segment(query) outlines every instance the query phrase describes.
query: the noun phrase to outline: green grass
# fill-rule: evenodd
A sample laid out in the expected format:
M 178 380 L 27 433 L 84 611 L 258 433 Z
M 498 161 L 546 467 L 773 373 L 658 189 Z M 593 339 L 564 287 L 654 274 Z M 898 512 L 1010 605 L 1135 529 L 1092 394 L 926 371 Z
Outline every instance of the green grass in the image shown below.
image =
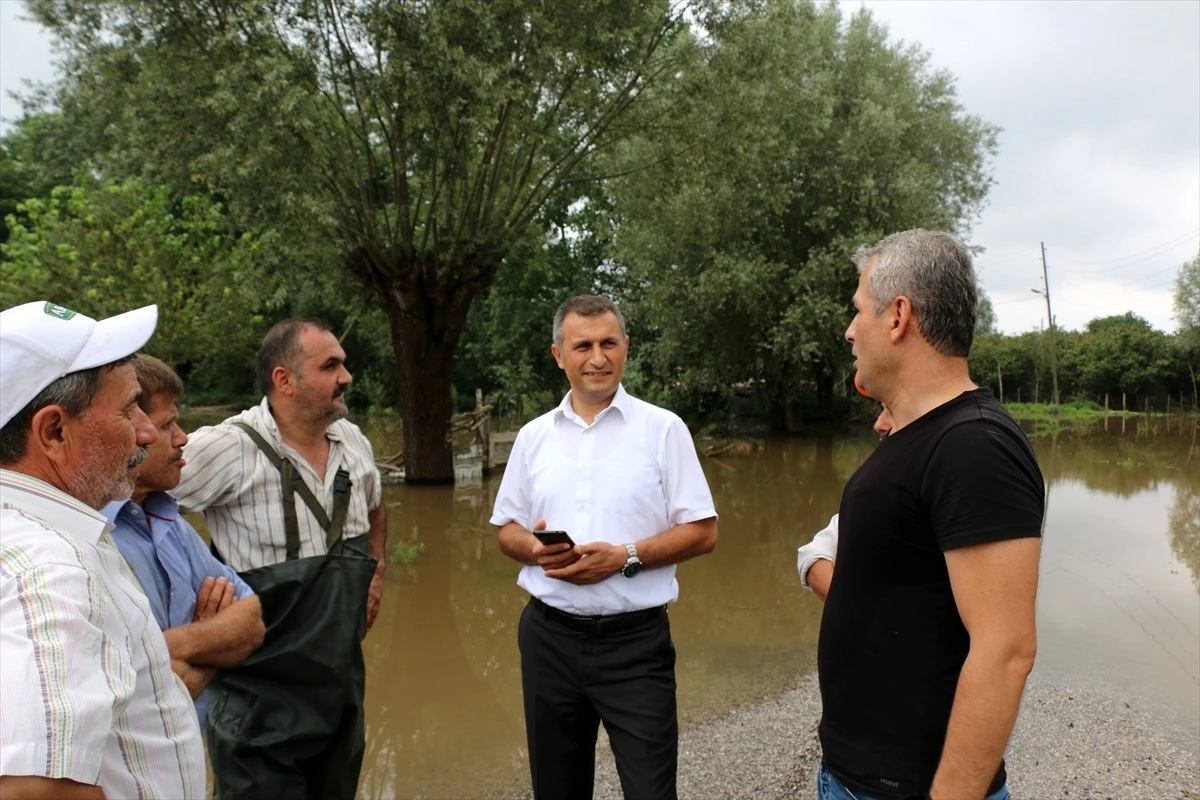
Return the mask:
M 1133 412 L 1107 411 L 1095 402 L 1087 400 L 1076 400 L 1056 406 L 1048 403 L 1006 403 L 1005 407 L 1016 420 L 1020 422 L 1030 436 L 1054 435 L 1068 429 L 1085 427 L 1109 415 L 1119 415 Z
M 391 545 L 387 551 L 387 560 L 390 565 L 408 565 L 415 561 L 424 552 L 425 544 L 418 539 L 418 528 L 414 525 L 407 540 L 401 540 Z
M 1119 415 L 1123 413 L 1134 413 L 1115 410 L 1106 411 L 1103 407 L 1091 400 L 1076 400 L 1056 406 L 1048 403 L 1006 403 L 1005 407 L 1016 420 L 1031 421 L 1087 422 L 1103 418 L 1107 415 Z

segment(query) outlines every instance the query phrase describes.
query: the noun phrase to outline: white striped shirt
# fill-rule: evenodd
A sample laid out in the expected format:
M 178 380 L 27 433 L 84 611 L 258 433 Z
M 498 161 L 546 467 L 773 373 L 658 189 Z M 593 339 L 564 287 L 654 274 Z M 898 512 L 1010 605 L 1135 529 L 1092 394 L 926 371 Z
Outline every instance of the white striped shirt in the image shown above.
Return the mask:
M 357 426 L 344 419 L 335 422 L 326 430 L 330 451 L 323 481 L 299 453 L 284 443 L 265 397 L 261 404 L 214 426 L 203 427 L 191 434 L 183 452 L 187 461 L 180 484 L 171 492 L 185 511 L 202 513 L 211 537 L 227 564 L 240 572 L 286 560 L 286 537 L 280 472 L 244 431 L 228 423 L 239 420 L 253 427 L 281 454 L 291 460 L 328 515 L 332 511 L 334 479 L 339 466 L 348 470 L 352 482 L 351 497 L 343 532 L 345 539 L 369 532 L 369 513 L 382 503 L 381 481 L 370 443 Z M 326 535 L 298 492 L 294 496 L 302 558 L 327 553 Z
M 107 521 L 96 511 L 46 483 L 15 471 L 0 470 L 0 707 L 0 775 L 37 776 L 100 786 L 108 798 L 204 798 L 207 772 L 195 708 L 181 680 L 171 670 L 167 646 L 140 587 L 107 533 Z

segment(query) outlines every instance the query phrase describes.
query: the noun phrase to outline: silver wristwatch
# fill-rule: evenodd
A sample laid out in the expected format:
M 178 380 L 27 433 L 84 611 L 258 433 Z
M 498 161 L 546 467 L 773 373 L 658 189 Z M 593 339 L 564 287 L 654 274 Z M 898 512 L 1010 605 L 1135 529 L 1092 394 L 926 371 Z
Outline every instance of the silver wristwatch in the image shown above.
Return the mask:
M 625 545 L 627 553 L 627 560 L 620 571 L 623 576 L 627 578 L 633 578 L 642 570 L 644 566 L 638 556 L 635 544 L 630 543 Z

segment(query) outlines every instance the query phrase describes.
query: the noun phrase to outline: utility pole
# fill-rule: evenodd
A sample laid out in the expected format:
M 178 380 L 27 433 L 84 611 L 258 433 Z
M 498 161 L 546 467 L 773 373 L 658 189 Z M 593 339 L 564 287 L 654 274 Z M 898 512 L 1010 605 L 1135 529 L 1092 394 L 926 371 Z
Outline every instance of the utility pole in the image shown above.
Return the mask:
M 1050 356 L 1052 376 L 1052 402 L 1057 407 L 1060 403 L 1059 386 L 1057 372 L 1055 341 L 1056 328 L 1052 313 L 1046 261 L 1046 252 L 1044 242 L 1041 242 L 1041 251 L 1043 271 L 1043 290 L 1031 289 L 1033 293 L 1043 295 L 1046 301 L 1047 315 L 1049 328 Z

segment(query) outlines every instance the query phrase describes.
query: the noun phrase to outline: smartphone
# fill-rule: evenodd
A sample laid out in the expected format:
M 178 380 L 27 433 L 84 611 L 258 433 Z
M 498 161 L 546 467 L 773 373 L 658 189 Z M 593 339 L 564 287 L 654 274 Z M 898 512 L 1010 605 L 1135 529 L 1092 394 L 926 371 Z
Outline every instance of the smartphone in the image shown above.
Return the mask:
M 570 536 L 566 531 L 558 530 L 542 530 L 538 531 L 532 531 L 543 545 L 556 544 L 565 543 L 574 547 L 574 543 Z

